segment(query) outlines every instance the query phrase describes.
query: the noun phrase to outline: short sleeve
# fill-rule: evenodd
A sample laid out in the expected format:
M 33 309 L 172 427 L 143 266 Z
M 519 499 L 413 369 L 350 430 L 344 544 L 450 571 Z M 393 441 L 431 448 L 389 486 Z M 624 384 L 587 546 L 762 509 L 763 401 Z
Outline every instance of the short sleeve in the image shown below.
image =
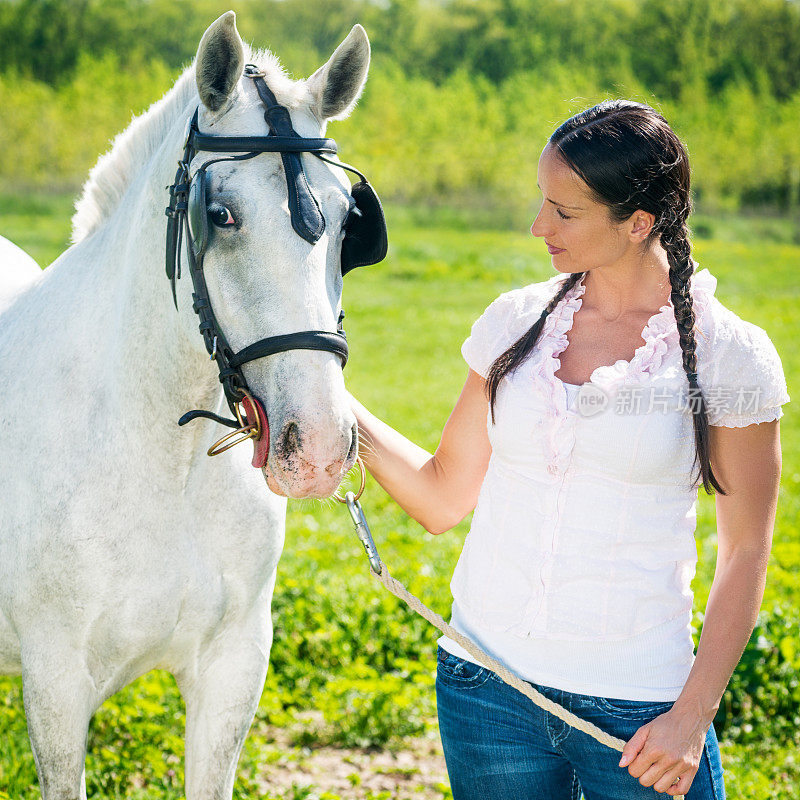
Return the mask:
M 784 413 L 781 406 L 790 401 L 781 359 L 772 341 L 764 329 L 737 318 L 734 330 L 716 355 L 715 381 L 713 386 L 702 390 L 707 404 L 710 425 L 736 428 L 779 419 Z
M 470 334 L 462 344 L 461 353 L 470 368 L 486 379 L 492 363 L 504 350 L 498 350 L 499 344 L 507 339 L 508 318 L 513 308 L 511 292 L 501 295 L 490 304 L 483 313 L 472 325 Z

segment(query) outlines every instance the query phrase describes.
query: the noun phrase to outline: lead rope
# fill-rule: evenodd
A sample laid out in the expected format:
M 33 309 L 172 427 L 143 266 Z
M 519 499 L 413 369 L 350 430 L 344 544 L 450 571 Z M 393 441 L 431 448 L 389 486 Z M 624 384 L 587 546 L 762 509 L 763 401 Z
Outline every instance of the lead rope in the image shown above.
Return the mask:
M 403 584 L 391 576 L 385 564 L 381 561 L 359 499 L 365 486 L 365 471 L 362 461 L 358 457 L 357 462 L 361 472 L 361 484 L 357 493 L 348 490 L 343 498 L 338 493 L 334 494 L 334 499 L 346 505 L 369 560 L 371 573 L 383 584 L 386 589 L 445 635 L 455 641 L 477 660 L 499 676 L 504 682 L 516 689 L 537 705 L 567 723 L 612 749 L 622 752 L 626 741 L 610 735 L 590 722 L 582 719 L 540 693 L 528 683 L 511 672 L 501 663 L 486 653 L 472 641 L 447 623 L 441 616 L 423 604 L 419 599 L 409 592 Z M 683 800 L 684 795 L 675 795 L 676 800 Z

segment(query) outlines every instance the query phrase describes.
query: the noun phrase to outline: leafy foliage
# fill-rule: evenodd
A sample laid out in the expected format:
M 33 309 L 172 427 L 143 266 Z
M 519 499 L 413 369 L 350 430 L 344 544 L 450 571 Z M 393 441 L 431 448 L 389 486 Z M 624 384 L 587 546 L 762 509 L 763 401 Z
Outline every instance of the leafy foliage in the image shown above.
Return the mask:
M 620 72 L 635 70 L 649 89 L 665 99 L 679 100 L 685 87 L 701 82 L 714 94 L 743 79 L 754 89 L 763 80 L 773 96 L 785 100 L 800 88 L 800 7 L 784 0 L 646 0 L 640 4 L 629 0 L 455 0 L 392 0 L 380 4 L 363 0 L 322 0 L 313 4 L 298 0 L 239 0 L 236 7 L 242 29 L 260 33 L 256 38 L 274 46 L 279 53 L 306 51 L 308 60 L 327 57 L 349 27 L 359 20 L 372 32 L 377 61 L 396 63 L 404 73 L 438 82 L 460 70 L 500 82 L 535 65 L 561 63 L 570 68 L 596 67 L 602 88 L 612 88 Z M 12 67 L 52 84 L 68 80 L 83 52 L 98 56 L 115 52 L 146 61 L 157 57 L 175 69 L 191 58 L 205 25 L 231 6 L 227 0 L 28 0 L 11 0 L 0 5 L 0 70 Z M 310 70 L 314 60 L 300 65 Z
M 715 724 L 731 740 L 744 743 L 758 742 L 766 738 L 781 742 L 797 741 L 800 727 L 800 616 L 797 609 L 784 605 L 778 605 L 769 610 L 761 612 L 757 623 L 723 698 Z
M 297 75 L 308 75 L 320 65 L 356 21 L 368 27 L 373 47 L 373 72 L 355 125 L 338 127 L 335 132 L 350 160 L 359 159 L 385 197 L 421 202 L 442 201 L 475 207 L 488 200 L 507 209 L 517 221 L 530 214 L 538 152 L 557 125 L 571 114 L 608 97 L 624 96 L 649 103 L 663 112 L 690 149 L 696 199 L 711 209 L 763 204 L 797 210 L 800 201 L 800 5 L 784 0 L 649 0 L 639 3 L 628 0 L 390 0 L 382 4 L 366 0 L 241 0 L 236 4 L 240 31 L 257 45 L 271 47 Z M 231 5 L 228 0 L 6 0 L 0 4 L 0 182 L 7 187 L 76 186 L 116 132 L 163 93 L 193 56 L 204 27 Z

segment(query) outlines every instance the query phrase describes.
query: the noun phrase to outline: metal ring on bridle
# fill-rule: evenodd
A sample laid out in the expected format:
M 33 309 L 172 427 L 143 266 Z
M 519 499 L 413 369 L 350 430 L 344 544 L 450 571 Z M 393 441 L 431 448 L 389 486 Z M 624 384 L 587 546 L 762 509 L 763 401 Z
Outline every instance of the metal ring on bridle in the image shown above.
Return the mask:
M 253 397 L 247 390 L 241 387 L 237 387 L 245 397 L 249 398 L 255 415 L 255 423 L 249 425 L 242 415 L 241 406 L 242 401 L 235 401 L 234 410 L 241 427 L 227 434 L 213 444 L 207 451 L 208 456 L 215 456 L 248 439 L 259 439 L 262 433 L 261 422 Z
M 360 472 L 360 487 L 354 497 L 354 501 L 358 500 L 364 491 L 366 479 L 366 472 L 360 455 L 356 460 L 356 464 L 359 468 Z M 333 498 L 340 503 L 346 503 L 346 499 L 340 495 L 337 488 L 337 491 L 333 494 Z

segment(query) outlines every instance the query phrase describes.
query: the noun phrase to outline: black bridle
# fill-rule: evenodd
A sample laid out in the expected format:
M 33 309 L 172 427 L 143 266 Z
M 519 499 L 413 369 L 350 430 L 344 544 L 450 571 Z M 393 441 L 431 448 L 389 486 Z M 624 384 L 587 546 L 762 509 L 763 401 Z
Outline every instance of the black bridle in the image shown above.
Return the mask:
M 325 229 L 325 221 L 305 176 L 300 153 L 311 153 L 322 160 L 357 174 L 361 180 L 352 187 L 353 206 L 342 247 L 342 274 L 357 266 L 376 263 L 385 257 L 387 250 L 386 226 L 379 199 L 363 174 L 348 165 L 327 158 L 322 154 L 337 154 L 337 144 L 330 138 L 303 138 L 293 129 L 288 110 L 279 104 L 264 80 L 264 73 L 253 65 L 247 64 L 243 75 L 252 80 L 266 109 L 264 114 L 270 135 L 237 137 L 217 136 L 201 133 L 198 128 L 199 106 L 190 122 L 174 183 L 169 189 L 170 201 L 165 213 L 168 218 L 166 242 L 166 272 L 171 284 L 174 303 L 177 309 L 176 281 L 180 276 L 181 245 L 184 232 L 193 292 L 193 309 L 200 319 L 199 329 L 211 359 L 216 361 L 222 386 L 230 409 L 238 417 L 237 406 L 249 390 L 241 368 L 246 363 L 277 353 L 297 349 L 327 351 L 339 355 L 344 369 L 349 352 L 343 325 L 344 311 L 340 313 L 336 331 L 304 331 L 263 338 L 237 352 L 233 351 L 219 325 L 212 307 L 203 270 L 203 262 L 208 242 L 208 218 L 205 200 L 207 168 L 216 162 L 246 160 L 266 152 L 280 152 L 287 184 L 292 226 L 296 233 L 312 244 L 318 241 Z M 237 429 L 241 423 L 204 410 L 194 410 L 183 415 L 177 424 L 182 425 L 198 417 L 205 417 Z M 201 165 L 193 177 L 190 173 L 190 162 L 199 151 L 240 154 L 210 159 Z

